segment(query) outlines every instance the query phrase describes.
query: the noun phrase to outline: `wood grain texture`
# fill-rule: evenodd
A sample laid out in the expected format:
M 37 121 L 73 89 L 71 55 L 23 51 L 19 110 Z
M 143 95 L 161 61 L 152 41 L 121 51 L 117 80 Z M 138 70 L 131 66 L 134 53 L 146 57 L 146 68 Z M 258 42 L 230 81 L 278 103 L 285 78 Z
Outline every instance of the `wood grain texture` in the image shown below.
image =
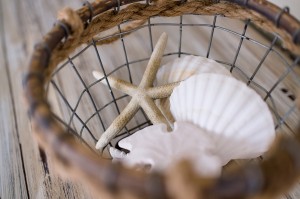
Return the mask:
M 57 175 L 50 159 L 45 159 L 40 153 L 36 143 L 33 138 L 26 108 L 23 103 L 22 90 L 22 77 L 25 72 L 33 47 L 51 27 L 55 20 L 57 11 L 64 6 L 66 2 L 60 1 L 33 1 L 35 0 L 19 1 L 14 0 L 12 1 L 1 1 L 1 10 L 2 18 L 1 31 L 2 43 L 0 52 L 5 51 L 5 58 L 0 57 L 1 81 L 1 99 L 1 108 L 0 110 L 1 118 L 6 118 L 1 121 L 0 129 L 5 132 L 6 138 L 1 134 L 5 139 L 1 139 L 1 175 L 8 175 L 1 179 L 1 198 L 27 198 L 27 193 L 26 188 L 28 187 L 28 198 L 90 198 L 90 194 L 85 191 L 79 183 L 73 183 L 60 179 Z M 79 6 L 79 1 L 68 2 L 70 6 L 74 5 Z M 22 150 L 23 154 L 23 161 L 22 163 L 20 151 Z M 16 113 L 14 119 L 13 109 Z M 7 63 L 1 63 L 4 59 Z M 28 185 L 26 187 L 25 178 Z
M 60 198 L 64 199 L 73 198 L 90 198 L 88 191 L 81 186 L 80 182 L 76 183 L 64 181 L 58 177 L 51 159 L 45 157 L 39 150 L 33 138 L 30 124 L 22 98 L 22 85 L 21 80 L 26 68 L 33 47 L 51 27 L 55 21 L 57 11 L 66 6 L 77 8 L 82 4 L 79 0 L 55 0 L 51 1 L 43 0 L 0 0 L 0 119 L 0 150 L 0 198 Z M 127 51 L 127 58 L 123 51 L 122 42 L 118 41 L 112 45 L 97 47 L 102 59 L 106 73 L 110 72 L 115 68 L 125 63 L 126 59 L 130 61 L 147 57 L 152 53 L 148 36 L 148 29 L 144 29 L 124 39 Z M 210 58 L 232 63 L 240 38 L 228 35 L 216 29 L 213 41 Z M 211 31 L 205 28 L 197 27 L 192 30 L 188 27 L 183 27 L 183 42 L 182 51 L 205 56 Z M 70 65 L 56 77 L 55 81 L 71 103 L 73 108 L 78 98 L 84 88 L 76 75 L 74 70 Z M 266 48 L 259 48 L 248 40 L 244 42 L 236 63 L 247 75 L 251 75 L 265 52 Z M 93 48 L 89 48 L 83 55 L 73 61 L 77 69 L 86 83 L 90 84 L 95 81 L 92 76 L 92 70 L 101 70 L 101 66 Z M 272 85 L 284 71 L 278 69 L 280 64 L 285 64 L 272 53 L 254 80 L 269 89 Z M 88 126 L 97 138 L 108 126 L 119 113 L 114 105 L 102 111 L 104 127 L 100 123 L 97 117 L 89 122 Z M 274 96 L 282 114 L 292 103 L 286 94 L 281 93 L 280 89 L 288 87 L 291 93 L 295 94 L 296 88 L 292 81 L 288 79 L 282 82 L 274 92 Z M 91 95 L 96 102 L 96 107 L 100 108 L 112 100 L 112 96 L 106 86 L 98 84 L 91 89 Z M 49 98 L 56 114 L 67 121 L 70 116 L 70 112 L 58 94 L 51 88 L 49 94 Z M 89 97 L 86 92 L 76 112 L 85 120 L 95 112 Z M 178 32 L 179 28 L 174 26 L 164 29 L 171 36 L 167 48 L 167 53 L 177 51 L 179 36 Z M 147 62 L 130 65 L 134 83 L 139 83 Z M 243 22 L 233 27 L 231 22 L 226 19 L 218 18 L 217 24 L 240 32 L 243 28 Z M 124 67 L 111 75 L 128 81 L 130 75 L 127 69 Z M 258 33 L 251 29 L 246 34 L 255 38 L 269 46 L 270 42 L 266 40 Z M 128 124 L 128 128 L 133 127 L 145 120 L 140 113 Z M 300 198 L 299 186 L 295 186 L 287 198 Z M 153 39 L 155 43 L 162 30 L 162 26 L 152 28 Z M 83 124 L 75 119 L 70 125 L 79 132 Z M 286 122 L 292 127 L 296 125 L 295 113 Z M 118 101 L 120 110 L 125 107 L 129 98 Z M 183 23 L 194 23 L 196 19 L 191 16 L 183 19 Z M 95 142 L 85 131 L 83 136 L 91 145 Z M 165 19 L 168 23 L 179 23 L 179 17 L 172 19 Z M 212 17 L 200 22 L 197 18 L 198 23 L 212 23 Z M 163 64 L 174 58 L 174 56 L 164 58 Z M 196 40 L 200 45 L 187 41 L 192 38 Z M 235 75 L 241 79 L 245 78 L 234 71 Z M 117 98 L 123 93 L 114 92 Z M 155 19 L 151 21 L 159 23 L 161 19 Z M 288 129 L 284 125 L 282 129 Z M 117 27 L 113 31 L 118 31 Z
M 0 119 L 0 133 L 1 137 L 0 142 L 0 198 L 28 198 L 28 192 L 25 177 L 25 172 L 23 167 L 21 146 L 18 133 L 18 129 L 15 118 L 14 99 L 12 95 L 11 80 L 9 76 L 9 68 L 7 56 L 7 50 L 5 47 L 5 42 L 6 38 L 4 33 L 5 29 L 4 25 L 2 5 L 0 4 L 0 72 Z

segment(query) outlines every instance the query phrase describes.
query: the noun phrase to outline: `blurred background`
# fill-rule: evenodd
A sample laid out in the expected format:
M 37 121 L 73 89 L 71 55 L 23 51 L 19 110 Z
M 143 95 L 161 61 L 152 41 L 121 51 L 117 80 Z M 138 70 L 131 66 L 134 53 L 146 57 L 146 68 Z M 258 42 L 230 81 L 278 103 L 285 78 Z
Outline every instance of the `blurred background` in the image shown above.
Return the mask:
M 291 13 L 299 19 L 300 19 L 300 4 L 299 0 L 270 0 L 270 2 L 274 2 L 272 3 L 276 4 L 281 7 L 287 6 L 291 7 L 290 8 Z

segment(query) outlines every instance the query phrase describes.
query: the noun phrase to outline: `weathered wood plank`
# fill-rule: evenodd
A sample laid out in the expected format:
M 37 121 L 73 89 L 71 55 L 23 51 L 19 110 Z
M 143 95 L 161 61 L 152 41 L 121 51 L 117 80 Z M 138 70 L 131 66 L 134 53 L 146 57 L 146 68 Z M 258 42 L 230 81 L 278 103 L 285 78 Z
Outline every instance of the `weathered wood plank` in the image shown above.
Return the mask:
M 14 99 L 13 99 L 11 91 L 11 81 L 9 75 L 7 57 L 7 50 L 5 46 L 5 36 L 4 32 L 5 30 L 3 18 L 3 8 L 0 1 L 0 119 L 0 164 L 0 198 L 5 198 L 9 199 L 18 198 L 28 198 L 28 193 L 23 165 L 21 146 L 19 142 L 18 128 L 15 119 Z
M 27 115 L 27 111 L 22 101 L 22 87 L 21 80 L 27 66 L 29 56 L 32 51 L 33 47 L 51 27 L 55 19 L 56 12 L 65 5 L 65 2 L 57 1 L 46 1 L 42 0 L 38 1 L 12 1 L 3 1 L 3 6 L 6 10 L 3 10 L 3 18 L 5 30 L 5 46 L 7 50 L 7 57 L 8 67 L 11 75 L 12 83 L 12 91 L 15 101 L 14 106 L 17 113 L 16 118 L 20 136 L 20 141 L 22 145 L 24 160 L 24 165 L 30 198 L 89 198 L 89 196 L 80 184 L 67 182 L 63 181 L 58 177 L 52 164 L 51 158 L 46 159 L 41 156 L 36 143 L 32 135 L 31 128 Z M 20 194 L 13 198 L 19 198 Z M 21 156 L 15 155 L 16 158 Z M 77 5 L 80 3 L 77 0 Z

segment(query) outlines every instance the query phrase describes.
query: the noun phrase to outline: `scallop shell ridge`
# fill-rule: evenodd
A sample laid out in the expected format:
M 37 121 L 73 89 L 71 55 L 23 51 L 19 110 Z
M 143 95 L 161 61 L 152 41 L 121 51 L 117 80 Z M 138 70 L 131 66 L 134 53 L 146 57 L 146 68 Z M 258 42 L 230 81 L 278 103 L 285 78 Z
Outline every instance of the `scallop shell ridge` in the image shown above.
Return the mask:
M 174 59 L 173 61 L 166 64 L 160 67 L 157 73 L 156 78 L 156 85 L 164 85 L 170 83 L 182 81 L 194 75 L 205 73 L 221 74 L 231 76 L 231 73 L 222 65 L 211 59 L 206 58 L 198 56 L 189 55 L 183 57 Z M 168 97 L 167 99 L 163 99 L 157 100 L 157 104 L 160 108 L 168 120 L 172 123 L 175 121 L 170 111 L 170 105 Z
M 267 105 L 255 91 L 248 87 L 242 82 L 228 76 L 217 74 L 200 74 L 192 77 L 183 82 L 175 88 L 170 98 L 171 107 L 171 111 L 176 121 L 181 121 L 190 122 L 207 131 L 214 140 L 216 146 L 216 150 L 222 158 L 223 164 L 225 164 L 232 159 L 238 159 L 253 158 L 258 156 L 267 151 L 275 136 L 274 125 L 272 117 Z

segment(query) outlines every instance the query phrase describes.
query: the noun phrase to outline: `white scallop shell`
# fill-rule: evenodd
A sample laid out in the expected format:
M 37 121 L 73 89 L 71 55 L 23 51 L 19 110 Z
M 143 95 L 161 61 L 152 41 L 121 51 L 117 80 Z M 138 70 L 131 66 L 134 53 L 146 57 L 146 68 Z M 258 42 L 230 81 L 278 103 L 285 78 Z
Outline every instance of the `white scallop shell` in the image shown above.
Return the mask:
M 171 62 L 169 62 L 159 68 L 159 69 L 156 76 L 156 84 L 159 85 L 163 85 L 184 80 L 193 75 L 204 73 L 210 73 L 221 74 L 231 76 L 231 73 L 222 65 L 211 59 L 206 58 L 198 56 L 189 55 L 184 57 L 175 59 Z
M 231 76 L 231 73 L 223 66 L 215 61 L 214 60 L 198 56 L 189 55 L 181 58 L 177 58 L 170 62 L 160 67 L 157 73 L 156 78 L 156 85 L 163 85 L 175 82 L 182 81 L 194 75 L 204 73 L 210 73 L 221 74 Z M 169 121 L 172 123 L 175 121 L 170 111 L 170 105 L 168 97 L 167 99 L 163 99 L 157 100 L 157 104 Z
M 222 166 L 221 161 L 214 153 L 214 145 L 211 139 L 205 131 L 190 123 L 182 122 L 175 123 L 173 132 L 167 132 L 166 125 L 164 124 L 158 124 L 147 127 L 124 139 L 119 142 L 119 146 L 130 151 L 130 153 L 126 154 L 114 148 L 110 147 L 110 152 L 114 160 L 122 161 L 126 166 L 137 168 L 141 167 L 142 168 L 150 166 L 150 171 L 157 170 L 165 170 L 180 160 L 185 159 L 193 163 L 196 171 L 203 176 L 211 177 L 220 175 Z
M 171 111 L 176 121 L 184 121 L 191 122 L 199 127 L 204 129 L 209 132 L 215 143 L 216 153 L 222 158 L 222 164 L 226 164 L 230 159 L 238 159 L 255 158 L 267 151 L 275 136 L 274 125 L 272 117 L 267 105 L 255 91 L 248 87 L 242 82 L 227 76 L 216 74 L 200 74 L 192 77 L 182 82 L 179 86 L 175 88 L 170 98 L 171 107 Z

